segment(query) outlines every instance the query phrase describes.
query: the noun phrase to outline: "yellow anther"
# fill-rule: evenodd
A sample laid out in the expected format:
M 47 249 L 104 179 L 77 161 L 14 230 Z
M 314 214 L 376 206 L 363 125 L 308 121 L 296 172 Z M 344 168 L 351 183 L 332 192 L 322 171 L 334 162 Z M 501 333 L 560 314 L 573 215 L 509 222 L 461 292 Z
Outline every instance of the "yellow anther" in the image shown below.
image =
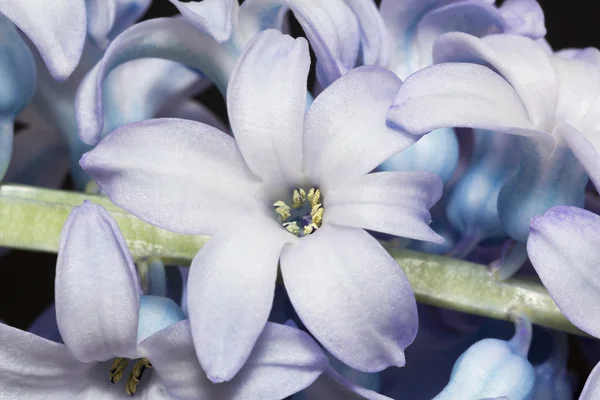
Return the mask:
M 281 221 L 283 221 L 290 217 L 290 207 L 282 201 L 280 200 L 274 203 L 275 211 L 279 216 Z
M 303 233 L 304 231 L 304 235 L 308 235 L 314 232 L 318 227 L 316 224 L 312 223 L 310 225 L 306 225 L 304 228 Z
M 312 188 L 309 191 L 308 195 L 308 199 L 311 206 L 312 207 L 313 207 L 319 203 L 321 195 L 320 189 L 316 189 Z
M 296 221 L 291 221 L 293 222 L 284 223 L 283 226 L 288 232 L 296 236 L 298 236 L 300 232 L 300 229 Z
M 316 225 L 317 227 L 321 227 L 323 218 L 324 210 L 321 206 L 320 209 L 319 207 L 313 215 L 313 212 L 311 210 L 312 223 Z
M 306 192 L 301 188 L 293 190 L 293 194 L 292 207 L 294 208 L 298 208 L 302 206 L 306 201 Z
M 123 375 L 124 371 L 126 368 L 128 364 L 128 360 L 127 359 L 118 357 L 114 359 L 113 363 L 110 370 L 110 380 L 113 384 L 119 382 Z
M 148 359 L 142 358 L 136 362 L 130 375 L 126 386 L 126 390 L 129 395 L 132 396 L 136 393 L 137 387 L 141 380 L 144 372 L 146 368 L 152 368 L 152 366 Z

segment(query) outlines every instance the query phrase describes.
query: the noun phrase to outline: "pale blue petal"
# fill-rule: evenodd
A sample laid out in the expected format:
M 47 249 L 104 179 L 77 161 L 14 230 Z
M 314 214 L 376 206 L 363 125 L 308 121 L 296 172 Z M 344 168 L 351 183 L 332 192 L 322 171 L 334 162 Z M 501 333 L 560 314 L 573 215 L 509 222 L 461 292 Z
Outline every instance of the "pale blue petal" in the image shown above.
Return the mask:
M 311 0 L 247 0 L 241 6 L 239 12 L 239 29 L 242 37 L 243 45 L 261 31 L 269 28 L 282 29 L 284 13 L 290 9 L 304 30 L 318 61 L 317 67 L 319 80 L 322 86 L 326 87 L 355 66 L 359 50 L 360 42 L 359 26 L 353 11 L 341 0 L 330 0 L 323 2 L 315 2 Z
M 280 260 L 282 275 L 291 301 L 302 322 L 321 344 L 337 358 L 354 369 L 365 372 L 378 372 L 390 366 L 401 366 L 405 364 L 404 350 L 415 339 L 417 327 L 417 311 L 414 295 L 405 274 L 394 260 L 375 239 L 362 229 L 325 225 L 314 233 L 301 239 L 293 245 L 284 247 Z
M 62 338 L 73 355 L 82 362 L 105 361 L 117 356 L 130 357 L 135 355 L 140 298 L 140 287 L 136 270 L 127 245 L 116 223 L 103 207 L 86 202 L 81 206 L 74 208 L 66 222 L 62 232 L 57 264 L 55 286 L 55 294 L 57 321 Z
M 137 342 L 140 343 L 152 335 L 180 321 L 187 319 L 182 310 L 174 301 L 169 298 L 149 295 L 143 295 L 140 300 L 139 321 L 137 336 Z
M 21 29 L 36 46 L 53 76 L 59 80 L 64 80 L 71 74 L 77 65 L 81 56 L 86 36 L 86 9 L 84 0 L 56 1 L 48 2 L 36 0 L 0 0 L 0 14 L 3 14 Z M 5 37 L 4 33 L 0 36 Z
M 228 47 L 219 45 L 213 38 L 201 32 L 184 20 L 172 18 L 160 18 L 143 22 L 135 25 L 125 31 L 114 40 L 108 48 L 101 62 L 93 68 L 83 81 L 77 93 L 76 111 L 80 136 L 85 143 L 94 144 L 99 140 L 103 129 L 103 83 L 108 74 L 119 65 L 140 58 L 161 58 L 178 62 L 202 71 L 215 83 L 222 93 L 225 93 L 228 80 L 237 56 L 233 50 Z
M 596 337 L 600 337 L 600 314 L 589 312 L 600 306 L 600 282 L 597 270 L 600 253 L 600 238 L 597 233 L 600 228 L 600 217 L 588 211 L 573 207 L 558 206 L 550 209 L 544 215 L 533 218 L 531 222 L 531 230 L 527 244 L 527 248 L 530 259 L 544 285 L 564 315 L 578 327 Z
M 196 27 L 214 38 L 217 42 L 224 42 L 230 39 L 232 28 L 232 22 L 238 8 L 238 0 L 217 0 L 191 1 L 168 0 L 174 4 L 183 16 L 185 18 Z

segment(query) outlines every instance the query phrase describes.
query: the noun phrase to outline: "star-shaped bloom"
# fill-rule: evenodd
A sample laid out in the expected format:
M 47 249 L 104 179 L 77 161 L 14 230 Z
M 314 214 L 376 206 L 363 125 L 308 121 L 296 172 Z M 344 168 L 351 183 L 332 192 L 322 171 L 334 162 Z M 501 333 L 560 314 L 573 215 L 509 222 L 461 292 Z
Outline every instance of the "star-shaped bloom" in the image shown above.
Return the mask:
M 508 234 L 517 241 L 525 243 L 529 230 L 529 220 L 555 205 L 583 205 L 583 195 L 588 173 L 594 182 L 600 183 L 600 160 L 597 137 L 600 71 L 600 52 L 592 48 L 565 54 L 549 54 L 547 50 L 531 39 L 508 34 L 487 36 L 482 39 L 462 33 L 448 33 L 439 38 L 434 47 L 434 61 L 440 63 L 412 74 L 402 85 L 389 116 L 389 122 L 415 134 L 422 134 L 441 127 L 468 127 L 523 136 L 522 142 L 523 154 L 521 166 L 500 192 L 498 202 L 499 216 Z
M 63 229 L 56 274 L 55 294 L 57 323 L 65 345 L 4 325 L 0 325 L 0 396 L 4 399 L 127 399 L 132 395 L 144 399 L 282 399 L 310 385 L 327 368 L 327 360 L 319 346 L 304 332 L 285 325 L 267 323 L 245 365 L 232 381 L 218 385 L 211 383 L 199 365 L 193 345 L 189 320 L 171 299 L 152 296 L 142 296 L 135 267 L 125 241 L 115 222 L 101 206 L 86 203 L 72 211 Z
M 528 255 L 542 282 L 565 317 L 579 328 L 593 336 L 600 338 L 600 278 L 598 272 L 600 256 L 600 216 L 580 208 L 565 206 L 558 206 L 552 208 L 542 215 L 531 219 L 531 230 L 527 244 Z M 592 400 L 600 397 L 600 362 L 589 376 L 579 400 Z
M 244 363 L 266 321 L 272 305 L 278 262 L 290 299 L 306 327 L 336 357 L 353 368 L 365 371 L 379 371 L 391 365 L 404 365 L 404 348 L 414 340 L 417 326 L 416 303 L 408 279 L 391 256 L 364 229 L 435 242 L 443 240 L 429 228 L 430 216 L 428 209 L 440 198 L 442 187 L 438 177 L 426 172 L 370 173 L 382 160 L 412 144 L 416 138 L 394 131 L 385 125 L 385 116 L 401 82 L 393 73 L 378 67 L 361 67 L 345 75 L 321 93 L 306 112 L 306 81 L 310 63 L 307 42 L 268 29 L 250 42 L 233 73 L 227 95 L 228 114 L 235 138 L 201 123 L 175 119 L 158 119 L 128 125 L 115 130 L 83 157 L 80 163 L 116 204 L 149 222 L 180 233 L 213 235 L 193 260 L 188 282 L 188 307 L 197 354 L 211 381 L 229 381 Z

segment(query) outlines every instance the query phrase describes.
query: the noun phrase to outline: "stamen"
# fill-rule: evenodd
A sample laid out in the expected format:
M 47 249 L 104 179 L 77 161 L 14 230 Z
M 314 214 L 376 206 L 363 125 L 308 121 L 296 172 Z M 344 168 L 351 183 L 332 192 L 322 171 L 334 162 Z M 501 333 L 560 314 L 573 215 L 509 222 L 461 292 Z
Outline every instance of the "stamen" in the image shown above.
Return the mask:
M 292 193 L 292 206 L 290 207 L 284 202 L 280 200 L 274 203 L 275 211 L 284 228 L 290 233 L 296 236 L 304 236 L 312 233 L 321 227 L 323 221 L 324 209 L 321 203 L 321 194 L 320 189 L 312 188 L 306 193 L 304 189 L 300 188 L 295 188 Z
M 136 393 L 137 387 L 141 380 L 144 372 L 148 368 L 152 368 L 152 366 L 148 359 L 142 358 L 136 362 L 130 375 L 127 383 L 126 390 L 129 395 L 132 396 Z
M 280 221 L 284 221 L 288 218 L 290 217 L 290 207 L 282 201 L 281 200 L 274 203 L 275 211 L 279 216 L 280 220 Z
M 114 360 L 110 370 L 110 381 L 114 384 L 120 381 L 123 375 L 123 373 L 126 368 L 128 364 L 128 360 L 127 359 L 119 357 Z

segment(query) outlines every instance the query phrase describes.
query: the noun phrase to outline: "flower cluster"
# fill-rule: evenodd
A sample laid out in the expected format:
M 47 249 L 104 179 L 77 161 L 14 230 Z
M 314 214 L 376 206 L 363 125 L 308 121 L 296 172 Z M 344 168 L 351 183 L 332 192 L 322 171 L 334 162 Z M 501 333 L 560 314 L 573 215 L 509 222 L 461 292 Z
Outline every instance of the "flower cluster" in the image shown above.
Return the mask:
M 581 330 L 600 339 L 600 238 L 600 201 L 596 200 L 600 186 L 600 53 L 596 48 L 553 50 L 547 41 L 543 10 L 536 0 L 430 0 L 188 0 L 169 0 L 180 15 L 139 22 L 152 0 L 0 0 L 0 180 L 57 189 L 68 172 L 76 189 L 90 200 L 69 203 L 57 250 L 54 305 L 26 331 L 0 323 L 0 399 L 198 399 L 202 400 L 303 399 L 568 400 L 574 398 L 574 383 L 567 371 L 567 334 L 535 330 L 517 298 L 506 302 L 503 317 L 511 319 L 512 339 L 492 338 L 507 324 L 418 304 L 408 275 L 388 250 L 406 249 L 488 265 L 490 278 L 475 291 L 484 291 L 519 273 L 540 281 L 565 317 Z M 114 216 L 126 212 L 164 231 L 208 239 L 189 263 L 138 255 L 136 240 Z M 213 84 L 224 97 L 227 110 L 226 122 L 196 98 Z M 600 363 L 588 378 L 580 400 L 600 400 Z M 304 33 L 290 37 L 290 12 Z M 534 356 L 532 341 L 546 342 L 541 357 Z M 444 286 L 445 276 L 430 276 L 429 284 Z M 15 122 L 26 126 L 15 137 Z M 461 300 L 443 299 L 442 306 Z

